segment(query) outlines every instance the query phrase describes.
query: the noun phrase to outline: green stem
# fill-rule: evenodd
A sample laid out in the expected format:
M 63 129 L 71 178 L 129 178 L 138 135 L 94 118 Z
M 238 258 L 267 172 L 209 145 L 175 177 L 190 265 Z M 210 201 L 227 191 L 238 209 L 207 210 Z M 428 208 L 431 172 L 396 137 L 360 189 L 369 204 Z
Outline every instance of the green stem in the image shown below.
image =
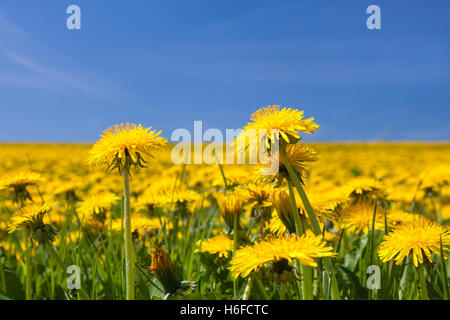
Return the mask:
M 448 280 L 445 261 L 445 256 L 443 251 L 442 240 L 442 235 L 440 235 L 440 253 L 441 273 L 441 277 L 443 286 L 444 298 L 445 300 L 449 300 L 449 295 Z
M 224 192 L 226 195 L 227 189 L 228 191 L 228 186 L 226 178 L 224 172 L 223 168 L 216 154 L 215 155 L 216 161 L 219 167 L 220 171 L 221 174 L 224 182 L 224 186 L 225 188 Z
M 288 171 L 290 177 L 295 186 L 298 191 L 303 203 L 309 219 L 311 227 L 315 235 L 322 235 L 321 231 L 320 226 L 309 201 L 298 177 L 288 160 L 283 150 L 280 150 L 280 155 L 284 164 Z M 324 257 L 323 260 L 326 271 L 330 274 L 331 272 L 331 296 L 333 300 L 340 300 L 340 294 L 335 275 L 334 270 L 332 267 L 331 260 L 329 257 Z
M 30 234 L 29 230 L 25 227 L 24 234 L 24 245 L 26 246 L 25 251 L 25 268 L 26 266 L 25 292 L 26 300 L 31 300 L 32 298 L 32 280 L 31 259 L 31 245 Z
M 125 269 L 126 291 L 126 300 L 134 300 L 134 255 L 132 239 L 131 226 L 130 203 L 131 196 L 130 196 L 129 173 L 129 165 L 125 165 L 123 171 L 124 198 L 124 214 L 123 218 L 124 230 L 125 254 Z
M 285 300 L 286 292 L 286 283 L 282 281 L 280 284 L 280 300 Z
M 420 296 L 421 300 L 429 300 L 428 294 L 427 290 L 425 277 L 423 264 L 419 264 L 418 271 L 419 275 L 420 291 Z
M 250 295 L 253 283 L 253 278 L 251 277 L 249 277 L 244 292 L 242 299 L 243 300 L 249 300 Z
M 371 266 L 373 262 L 374 241 L 375 231 L 376 212 L 377 208 L 377 201 L 375 201 L 373 214 L 372 221 L 372 227 L 370 231 L 369 229 L 370 234 L 369 253 L 369 266 Z M 369 299 L 372 299 L 373 297 L 374 292 L 376 292 L 376 288 L 375 290 L 369 290 Z
M 0 277 L 1 285 L 0 290 L 1 288 L 2 292 L 6 292 L 6 283 L 4 269 L 3 263 L 2 262 L 0 257 Z
M 312 269 L 309 267 L 302 264 L 298 261 L 296 261 L 296 270 L 299 266 L 301 271 L 303 281 L 301 282 L 302 294 L 304 300 L 312 300 L 313 298 L 312 273 Z M 296 233 L 299 238 L 303 233 L 303 229 L 298 212 L 294 192 L 291 181 L 288 179 L 288 186 L 291 203 L 291 209 L 293 216 L 295 225 Z M 298 278 L 296 281 L 298 286 L 301 287 Z
M 437 222 L 440 223 L 442 222 L 442 194 L 440 190 L 438 194 L 439 206 L 437 212 Z
M 288 186 L 290 198 L 292 215 L 293 215 L 294 222 L 297 236 L 301 236 L 304 232 L 301 223 L 297 208 L 296 201 L 293 188 L 292 186 L 292 182 L 288 179 Z
M 404 296 L 405 298 L 406 289 L 408 281 L 408 277 L 410 266 L 409 262 L 409 258 L 407 257 L 405 260 L 405 265 L 401 280 L 400 279 L 399 292 L 399 300 L 403 300 Z
M 44 246 L 48 253 L 52 255 L 55 259 L 62 270 L 66 269 L 63 263 L 52 245 L 49 243 L 48 243 Z
M 233 227 L 233 258 L 234 256 L 235 258 L 238 245 L 238 220 L 239 214 L 236 214 L 234 218 Z M 237 277 L 233 282 L 233 286 L 234 296 L 236 300 L 237 298 Z
M 270 300 L 269 297 L 265 291 L 264 287 L 261 281 L 257 275 L 253 275 L 254 283 L 259 293 L 261 299 L 264 300 Z
M 303 264 L 301 264 L 301 270 L 303 277 L 303 283 L 302 281 L 303 287 L 303 300 L 313 300 L 313 287 L 312 283 L 313 269 L 310 267 Z

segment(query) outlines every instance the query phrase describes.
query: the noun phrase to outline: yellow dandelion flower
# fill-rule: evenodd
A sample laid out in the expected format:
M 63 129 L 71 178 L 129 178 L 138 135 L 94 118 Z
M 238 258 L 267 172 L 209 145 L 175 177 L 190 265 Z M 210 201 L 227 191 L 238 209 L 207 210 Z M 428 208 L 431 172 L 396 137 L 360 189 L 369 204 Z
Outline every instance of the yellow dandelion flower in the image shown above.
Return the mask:
M 8 189 L 12 191 L 13 195 L 13 202 L 18 202 L 23 201 L 23 202 L 27 199 L 32 200 L 30 194 L 27 189 L 28 186 L 33 186 L 38 184 L 44 181 L 43 177 L 39 174 L 34 172 L 28 171 L 19 172 L 13 173 L 4 177 L 0 181 L 0 190 Z
M 140 208 L 144 209 L 150 213 L 150 214 L 154 214 L 154 209 L 160 205 L 160 203 L 158 195 L 153 192 L 149 191 L 146 191 L 139 197 L 136 204 L 136 208 Z
M 236 188 L 236 191 L 241 195 L 244 202 L 250 203 L 256 205 L 260 207 L 269 207 L 272 205 L 271 200 L 271 195 L 274 188 L 273 184 L 269 183 L 248 183 L 243 185 Z
M 434 192 L 439 192 L 442 187 L 450 184 L 450 165 L 446 164 L 439 164 L 430 169 L 425 171 L 423 181 L 421 187 L 422 190 Z
M 307 164 L 313 162 L 318 161 L 319 157 L 318 153 L 313 149 L 306 145 L 298 143 L 294 144 L 290 144 L 286 146 L 286 157 L 293 169 L 297 172 L 302 176 L 307 169 Z M 280 167 L 280 172 L 284 172 L 287 176 L 288 172 L 283 163 L 281 155 L 279 159 Z
M 448 258 L 448 247 L 450 244 L 450 232 L 440 225 L 427 219 L 420 219 L 405 223 L 396 227 L 388 234 L 384 236 L 378 251 L 379 256 L 383 263 L 395 258 L 397 265 L 401 263 L 406 257 L 411 255 L 413 263 L 416 267 L 424 262 L 424 255 L 430 261 L 432 261 L 431 252 L 440 255 L 440 242 L 441 236 L 445 258 Z
M 229 239 L 226 235 L 219 235 L 203 241 L 199 240 L 196 244 L 200 248 L 195 251 L 206 252 L 212 254 L 216 254 L 220 257 L 228 258 L 230 253 L 233 249 L 233 240 Z
M 81 189 L 82 184 L 81 181 L 75 180 L 76 181 L 61 182 L 63 181 L 58 181 L 52 186 L 55 188 L 53 192 L 56 195 L 60 195 L 64 197 L 67 201 L 73 200 L 77 200 L 79 199 L 77 193 L 77 191 Z
M 421 218 L 421 216 L 417 214 L 405 212 L 405 211 L 397 209 L 392 209 L 387 211 L 386 216 L 387 221 L 390 226 L 394 226 L 417 220 Z
M 441 211 L 441 217 L 443 221 L 448 220 L 450 219 L 450 204 L 445 204 L 447 205 L 443 205 Z
M 312 133 L 320 127 L 315 123 L 313 117 L 306 119 L 303 118 L 304 112 L 300 110 L 282 107 L 278 105 L 269 105 L 268 107 L 261 108 L 251 115 L 251 121 L 244 128 L 243 132 L 252 129 L 257 131 L 261 129 L 266 130 L 276 129 L 286 143 L 291 143 L 295 142 L 301 138 L 299 134 L 301 132 L 308 133 Z M 267 134 L 267 139 L 278 139 L 278 137 L 269 137 Z
M 270 232 L 273 233 L 277 235 L 281 235 L 285 233 L 287 229 L 279 217 L 279 215 L 278 214 L 274 214 L 271 219 L 267 222 L 267 227 Z
M 132 232 L 151 232 L 155 230 L 159 230 L 162 227 L 163 223 L 167 223 L 165 218 L 160 219 L 156 217 L 149 218 L 141 214 L 136 213 L 131 215 L 131 228 Z M 123 225 L 122 219 L 115 219 L 112 223 L 112 230 L 118 231 L 122 229 Z M 173 226 L 170 222 L 166 227 L 172 230 Z
M 88 163 L 93 166 L 99 166 L 104 165 L 114 168 L 122 169 L 128 163 L 137 166 L 143 167 L 144 155 L 152 156 L 149 152 L 153 150 L 162 150 L 167 144 L 167 140 L 159 136 L 161 132 L 151 131 L 151 127 L 144 129 L 140 123 L 137 127 L 135 124 L 122 124 L 108 128 L 90 151 L 90 156 Z
M 277 215 L 274 215 L 269 221 L 267 225 L 267 227 L 270 232 L 275 234 L 279 236 L 283 235 L 287 230 L 285 226 Z M 328 242 L 334 242 L 339 240 L 340 236 L 338 233 L 332 232 L 325 230 L 324 235 L 324 239 Z M 325 227 L 323 223 L 319 223 L 321 231 Z
M 336 219 L 336 223 L 341 229 L 345 228 L 350 231 L 358 233 L 367 233 L 369 229 L 372 229 L 374 209 L 374 205 L 369 203 L 365 203 L 361 202 L 351 206 L 342 211 L 341 215 Z M 384 213 L 378 205 L 375 217 L 375 230 L 384 230 L 385 226 Z
M 387 193 L 386 189 L 384 185 L 378 181 L 368 177 L 357 177 L 350 181 L 345 185 L 343 186 L 343 190 L 348 198 L 352 199 L 354 201 L 358 201 L 381 200 L 387 198 Z
M 251 246 L 247 246 L 237 250 L 235 255 L 231 261 L 231 265 L 230 269 L 234 278 L 240 276 L 246 278 L 251 272 L 258 271 L 262 266 L 285 259 L 291 264 L 293 259 L 297 259 L 301 263 L 308 266 L 316 267 L 318 265 L 313 259 L 324 257 L 333 257 L 337 255 L 332 252 L 333 248 L 326 245 L 321 235 L 316 236 L 310 230 L 304 235 L 298 238 L 295 234 L 276 238 L 270 238 L 256 243 Z
M 120 198 L 112 193 L 101 193 L 99 194 L 93 195 L 86 198 L 78 204 L 78 210 L 82 215 L 86 219 L 90 218 L 94 218 L 100 221 L 104 221 L 106 217 L 106 214 L 113 204 L 117 202 Z
M 49 225 L 44 223 L 43 219 L 46 214 L 50 212 L 52 208 L 56 206 L 56 202 L 50 202 L 39 204 L 30 204 L 25 206 L 15 214 L 11 217 L 11 223 L 9 224 L 7 229 L 9 233 L 26 228 L 30 230 L 32 234 L 32 238 L 39 242 L 39 244 L 43 244 L 49 241 L 53 241 L 57 232 Z
M 191 189 L 184 186 L 180 186 L 175 189 L 173 187 L 167 190 L 158 195 L 160 204 L 165 205 L 175 204 L 180 205 L 185 205 L 188 203 L 198 200 L 200 196 L 197 192 Z

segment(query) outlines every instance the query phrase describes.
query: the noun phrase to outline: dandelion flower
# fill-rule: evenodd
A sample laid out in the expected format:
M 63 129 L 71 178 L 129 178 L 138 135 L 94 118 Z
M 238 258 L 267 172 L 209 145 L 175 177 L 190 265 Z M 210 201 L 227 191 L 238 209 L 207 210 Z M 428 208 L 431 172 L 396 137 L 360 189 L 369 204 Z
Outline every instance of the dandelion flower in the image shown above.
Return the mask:
M 124 123 L 109 128 L 103 132 L 100 139 L 94 146 L 90 152 L 90 159 L 87 161 L 93 166 L 98 166 L 105 165 L 109 168 L 117 168 L 120 170 L 128 163 L 136 166 L 143 167 L 145 162 L 143 155 L 152 156 L 149 152 L 153 150 L 162 150 L 167 144 L 167 140 L 159 136 L 161 132 L 151 131 L 151 127 L 144 129 L 140 123 L 137 127 L 135 124 Z
M 313 149 L 306 145 L 298 143 L 294 144 L 289 144 L 286 148 L 286 157 L 289 162 L 294 170 L 300 174 L 300 175 L 307 170 L 307 164 L 317 161 L 319 157 L 318 153 Z M 280 166 L 284 167 L 284 165 L 281 156 L 280 159 Z M 283 170 L 287 172 L 287 169 L 283 169 Z
M 274 187 L 273 184 L 267 183 L 249 183 L 241 186 L 237 187 L 237 191 L 242 197 L 244 202 L 250 203 L 256 205 L 260 207 L 269 207 L 272 205 L 271 200 L 271 196 Z
M 149 232 L 160 229 L 164 223 L 167 223 L 166 219 L 164 218 L 151 217 L 151 218 L 145 216 L 141 214 L 136 214 L 131 215 L 131 228 L 132 232 Z M 122 223 L 122 219 L 115 219 L 112 223 L 112 230 L 121 230 L 123 226 Z M 170 222 L 167 226 L 168 229 L 172 229 L 173 226 Z
M 120 198 L 112 193 L 102 193 L 93 195 L 85 199 L 78 204 L 78 209 L 81 214 L 86 218 L 93 218 L 99 221 L 103 222 L 106 218 L 106 214 L 112 205 L 117 202 Z
M 417 220 L 421 218 L 421 216 L 417 214 L 405 212 L 406 211 L 396 209 L 392 209 L 386 212 L 386 218 L 389 225 L 394 226 L 398 225 Z
M 440 225 L 427 219 L 423 218 L 400 225 L 396 227 L 388 234 L 384 236 L 378 251 L 379 256 L 383 263 L 395 258 L 397 266 L 408 256 L 412 256 L 413 265 L 417 267 L 424 262 L 424 255 L 430 261 L 432 261 L 431 252 L 440 255 L 440 240 L 442 236 L 442 244 L 445 257 L 442 258 L 448 258 L 448 247 L 450 244 L 450 232 Z
M 28 171 L 24 171 L 11 174 L 5 177 L 0 180 L 0 190 L 9 189 L 13 192 L 13 202 L 23 202 L 27 200 L 27 199 L 32 200 L 30 194 L 27 189 L 28 186 L 34 186 L 40 183 L 44 180 L 40 174 L 34 172 Z
M 44 244 L 49 241 L 51 242 L 55 239 L 56 232 L 51 225 L 45 224 L 43 219 L 45 214 L 49 213 L 56 204 L 56 202 L 50 202 L 39 204 L 30 204 L 25 206 L 15 214 L 12 216 L 11 221 L 7 229 L 9 233 L 26 228 L 30 230 L 32 234 L 32 238 L 39 242 L 39 244 Z
M 450 184 L 450 165 L 445 164 L 441 164 L 433 167 L 432 169 L 425 171 L 424 176 L 423 182 L 421 186 L 422 189 L 429 192 L 438 192 L 442 187 Z
M 130 202 L 131 194 L 129 182 L 129 170 L 131 165 L 138 167 L 143 167 L 145 162 L 143 155 L 153 157 L 150 151 L 162 149 L 167 145 L 167 140 L 158 136 L 162 132 L 150 131 L 151 127 L 145 128 L 140 125 L 130 124 L 126 124 L 116 125 L 107 129 L 90 151 L 90 157 L 88 161 L 92 166 L 106 165 L 107 168 L 118 169 L 123 178 L 124 201 L 123 212 L 125 254 L 126 300 L 134 300 L 134 257 L 131 231 Z
M 78 201 L 79 199 L 78 194 L 77 196 L 77 191 L 81 189 L 82 184 L 81 181 L 75 180 L 76 181 L 71 181 L 65 182 L 57 181 L 59 182 L 55 183 L 53 187 L 55 188 L 53 192 L 55 195 L 62 196 L 64 197 L 66 201 Z
M 343 191 L 347 197 L 355 201 L 366 201 L 381 200 L 387 198 L 387 192 L 385 186 L 376 180 L 366 177 L 357 177 L 349 182 L 343 187 Z
M 312 133 L 320 127 L 315 123 L 313 117 L 306 119 L 303 118 L 304 112 L 296 109 L 282 107 L 278 105 L 270 105 L 266 107 L 261 108 L 251 115 L 251 121 L 244 128 L 243 132 L 252 129 L 257 131 L 261 129 L 266 130 L 276 129 L 286 143 L 291 143 L 301 139 L 299 132 Z M 267 140 L 271 139 L 273 140 L 279 138 L 277 137 L 267 135 Z
M 287 260 L 291 265 L 294 258 L 301 263 L 308 266 L 316 267 L 318 265 L 313 259 L 324 257 L 334 257 L 336 254 L 332 252 L 333 248 L 328 246 L 322 239 L 322 235 L 315 236 L 310 230 L 305 235 L 298 237 L 295 235 L 288 235 L 277 238 L 270 238 L 256 243 L 251 246 L 247 246 L 237 250 L 235 255 L 232 260 L 230 269 L 234 278 L 240 276 L 244 278 L 248 276 L 251 272 L 258 271 L 261 267 L 270 263 L 274 263 L 283 259 Z
M 373 222 L 374 208 L 374 204 L 364 203 L 358 203 L 349 207 L 342 211 L 341 215 L 336 219 L 336 223 L 340 226 L 341 229 L 345 228 L 348 230 L 359 233 L 360 232 L 367 233 L 369 229 L 372 229 Z M 384 216 L 384 212 L 381 212 L 378 207 L 375 216 L 375 230 L 384 230 L 385 226 Z
M 212 254 L 218 254 L 219 258 L 225 257 L 223 258 L 228 258 L 230 253 L 233 249 L 233 240 L 229 239 L 226 235 L 219 235 L 203 241 L 199 240 L 197 244 L 200 248 L 195 251 L 206 252 Z

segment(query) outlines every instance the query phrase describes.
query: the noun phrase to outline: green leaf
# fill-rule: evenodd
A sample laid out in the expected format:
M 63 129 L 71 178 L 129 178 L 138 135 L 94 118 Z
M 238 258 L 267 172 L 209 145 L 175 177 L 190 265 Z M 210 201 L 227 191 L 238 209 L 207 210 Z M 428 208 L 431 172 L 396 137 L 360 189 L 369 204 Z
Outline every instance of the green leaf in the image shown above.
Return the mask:
M 444 257 L 444 255 L 442 243 L 442 236 L 440 236 L 440 254 L 441 274 L 441 279 L 443 283 L 443 288 L 444 298 L 445 300 L 449 300 L 449 295 L 448 280 L 446 267 Z
M 53 298 L 56 300 L 70 300 L 69 296 L 68 295 L 62 286 L 56 284 L 54 293 Z
M 11 300 L 11 299 L 1 293 L 0 294 L 0 300 Z
M 4 269 L 5 278 L 6 286 L 6 295 L 12 299 L 20 300 L 24 300 L 25 298 L 25 294 L 22 283 L 21 282 L 17 275 L 13 271 L 6 269 Z
M 350 288 L 351 294 L 352 299 L 360 300 L 369 298 L 368 297 L 368 293 L 369 293 L 368 289 L 361 285 L 361 284 L 358 278 L 355 273 L 348 269 L 344 267 L 340 266 L 338 270 L 339 270 L 344 280 L 344 282 L 351 284 Z

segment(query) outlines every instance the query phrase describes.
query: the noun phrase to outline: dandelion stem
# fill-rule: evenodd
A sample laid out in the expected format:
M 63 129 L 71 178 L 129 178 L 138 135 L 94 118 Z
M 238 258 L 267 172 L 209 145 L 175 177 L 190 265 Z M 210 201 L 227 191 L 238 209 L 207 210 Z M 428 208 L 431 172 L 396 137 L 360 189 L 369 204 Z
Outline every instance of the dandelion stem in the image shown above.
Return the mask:
M 303 298 L 305 300 L 313 300 L 312 287 L 312 270 L 307 266 L 302 265 L 299 261 L 295 260 L 296 270 L 300 269 L 302 276 L 302 281 L 301 285 Z M 288 186 L 291 203 L 291 210 L 293 215 L 295 226 L 297 236 L 301 236 L 304 232 L 301 223 L 296 203 L 294 192 L 292 185 L 292 181 L 288 180 Z M 297 284 L 300 289 L 300 280 L 296 280 Z
M 250 295 L 253 284 L 253 278 L 251 277 L 249 277 L 246 285 L 242 299 L 243 300 L 249 300 Z
M 286 283 L 282 281 L 280 284 L 280 300 L 285 300 L 286 294 Z
M 124 208 L 123 217 L 124 231 L 125 253 L 125 264 L 126 296 L 126 300 L 134 300 L 134 255 L 132 239 L 131 228 L 130 203 L 131 195 L 130 197 L 129 174 L 129 165 L 125 165 L 123 169 L 124 198 Z
M 309 201 L 299 179 L 297 175 L 293 169 L 286 156 L 284 151 L 280 150 L 280 154 L 281 158 L 287 169 L 290 177 L 295 186 L 298 191 L 308 215 L 313 232 L 317 235 L 322 234 L 321 231 L 320 226 Z M 325 268 L 330 275 L 331 272 L 331 279 L 332 277 L 331 286 L 331 295 L 332 299 L 336 300 L 340 300 L 340 295 L 339 290 L 334 272 L 331 264 L 331 260 L 328 256 L 323 258 Z
M 5 276 L 3 263 L 1 259 L 0 260 L 0 281 L 1 285 L 0 288 L 2 292 L 6 292 L 6 281 Z
M 234 218 L 233 229 L 233 258 L 234 256 L 235 258 L 238 245 L 238 219 L 239 215 L 237 213 Z M 233 282 L 234 296 L 237 300 L 237 277 Z
M 404 263 L 405 263 L 405 265 L 402 276 L 401 281 L 400 279 L 399 289 L 398 294 L 399 292 L 399 300 L 403 300 L 404 297 L 406 292 L 406 289 L 408 281 L 407 282 L 410 265 L 409 262 L 409 258 L 407 257 Z
M 218 166 L 219 166 L 220 172 L 224 182 L 224 187 L 225 187 L 224 192 L 226 195 L 228 188 L 228 186 L 226 178 L 224 172 L 223 168 L 217 156 L 218 155 L 215 155 Z
M 438 196 L 439 203 L 438 204 L 439 206 L 437 212 L 437 222 L 440 223 L 442 222 L 442 193 L 443 192 L 439 191 Z
M 265 291 L 264 287 L 261 281 L 257 275 L 255 273 L 253 276 L 253 280 L 258 291 L 261 299 L 264 300 L 270 300 L 266 292 Z
M 32 286 L 31 255 L 31 245 L 32 243 L 30 237 L 30 233 L 28 229 L 29 228 L 25 228 L 24 233 L 24 245 L 26 246 L 25 250 L 25 268 L 26 266 L 25 292 L 26 300 L 31 300 L 32 298 Z
M 423 264 L 419 264 L 418 271 L 419 276 L 420 292 L 420 296 L 421 300 L 429 300 L 428 294 L 427 290 L 425 277 Z

